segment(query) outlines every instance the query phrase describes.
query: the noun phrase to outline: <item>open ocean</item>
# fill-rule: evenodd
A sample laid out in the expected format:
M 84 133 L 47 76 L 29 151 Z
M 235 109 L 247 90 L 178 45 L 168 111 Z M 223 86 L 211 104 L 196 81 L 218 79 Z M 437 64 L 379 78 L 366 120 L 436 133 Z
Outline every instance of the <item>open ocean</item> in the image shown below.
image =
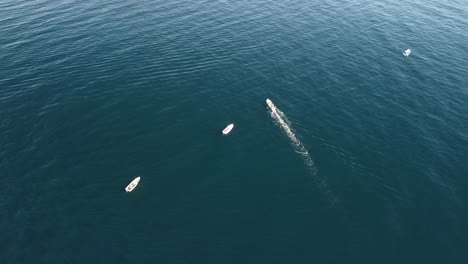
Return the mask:
M 130 263 L 199 264 L 343 263 L 370 264 L 433 263 L 468 264 L 468 2 L 464 0 L 442 1 L 419 0 L 346 0 L 342 1 L 270 0 L 156 0 L 152 1 L 110 0 L 0 0 L 0 264 Z M 136 176 L 141 176 L 140 184 L 129 194 L 123 188 Z M 236 126 L 226 137 L 220 131 L 231 122 Z M 264 100 L 272 99 L 278 110 L 272 113 Z M 410 47 L 412 54 L 406 59 L 401 53 Z

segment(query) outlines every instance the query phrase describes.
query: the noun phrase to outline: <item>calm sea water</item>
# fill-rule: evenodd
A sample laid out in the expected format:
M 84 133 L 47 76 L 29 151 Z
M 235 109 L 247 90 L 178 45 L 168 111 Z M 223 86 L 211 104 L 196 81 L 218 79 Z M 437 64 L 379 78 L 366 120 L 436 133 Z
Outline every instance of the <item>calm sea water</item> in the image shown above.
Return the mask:
M 468 263 L 468 26 L 468 5 L 466 1 L 393 1 L 389 0 L 319 1 L 292 0 L 274 1 L 215 0 L 97 1 L 8 0 L 0 2 L 0 263 L 388 263 Z M 140 185 L 129 195 L 122 190 L 135 176 L 141 176 Z M 264 99 L 270 98 L 282 113 L 279 119 L 268 110 Z M 230 122 L 236 125 L 228 137 L 219 132 Z M 401 53 L 409 47 L 414 52 L 406 59 Z

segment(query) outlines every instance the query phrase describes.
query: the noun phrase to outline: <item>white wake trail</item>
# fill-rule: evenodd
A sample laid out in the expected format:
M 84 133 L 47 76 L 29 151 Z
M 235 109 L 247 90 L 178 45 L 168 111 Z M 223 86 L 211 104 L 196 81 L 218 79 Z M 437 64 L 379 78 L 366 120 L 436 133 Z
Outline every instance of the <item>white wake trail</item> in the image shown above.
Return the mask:
M 273 119 L 277 121 L 277 122 L 281 127 L 289 138 L 290 138 L 297 153 L 301 154 L 303 156 L 304 162 L 314 176 L 317 172 L 314 162 L 305 147 L 302 143 L 296 136 L 286 121 L 285 122 L 286 117 L 283 112 L 282 112 L 275 106 L 271 100 L 267 99 L 266 101 L 271 111 L 271 115 Z
M 305 164 L 314 178 L 319 187 L 333 203 L 336 202 L 336 198 L 330 190 L 329 190 L 326 178 L 322 177 L 318 177 L 317 173 L 317 169 L 314 162 L 309 153 L 304 145 L 296 136 L 288 124 L 286 115 L 277 108 L 270 99 L 266 99 L 266 103 L 271 111 L 271 115 L 273 119 L 277 122 L 286 134 L 291 140 L 296 152 L 300 154 L 303 158 Z

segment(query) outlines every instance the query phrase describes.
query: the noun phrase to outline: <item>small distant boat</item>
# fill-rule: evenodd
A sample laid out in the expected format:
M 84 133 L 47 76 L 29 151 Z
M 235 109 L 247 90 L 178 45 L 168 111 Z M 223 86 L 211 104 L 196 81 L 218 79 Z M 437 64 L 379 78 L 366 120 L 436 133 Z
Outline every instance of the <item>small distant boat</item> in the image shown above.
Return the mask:
M 234 124 L 230 124 L 221 132 L 225 135 L 228 135 L 226 134 L 230 133 L 234 126 Z
M 125 187 L 126 192 L 130 192 L 133 191 L 133 190 L 138 184 L 140 180 L 140 177 L 136 177 L 131 183 L 130 181 L 130 185 L 129 183 L 126 188 Z
M 408 57 L 411 53 L 411 49 L 409 49 L 405 50 L 405 52 L 403 54 L 404 57 Z

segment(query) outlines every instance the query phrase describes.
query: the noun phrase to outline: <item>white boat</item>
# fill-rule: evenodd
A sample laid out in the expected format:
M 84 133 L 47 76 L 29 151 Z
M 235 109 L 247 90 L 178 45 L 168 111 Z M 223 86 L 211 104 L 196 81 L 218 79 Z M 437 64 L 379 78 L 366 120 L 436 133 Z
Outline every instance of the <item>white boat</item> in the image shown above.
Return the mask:
M 273 103 L 270 99 L 266 99 L 266 102 L 270 109 L 273 110 L 274 110 L 275 107 Z
M 405 50 L 405 52 L 403 54 L 404 57 L 408 57 L 411 53 L 411 49 L 409 49 Z
M 233 129 L 234 125 L 235 124 L 230 124 L 224 129 L 223 129 L 222 133 L 225 135 L 229 133 L 231 133 L 229 132 Z
M 129 182 L 131 183 L 126 186 L 128 187 L 125 187 L 126 192 L 130 192 L 133 191 L 133 190 L 138 184 L 140 180 L 140 177 L 136 177 L 132 182 Z

